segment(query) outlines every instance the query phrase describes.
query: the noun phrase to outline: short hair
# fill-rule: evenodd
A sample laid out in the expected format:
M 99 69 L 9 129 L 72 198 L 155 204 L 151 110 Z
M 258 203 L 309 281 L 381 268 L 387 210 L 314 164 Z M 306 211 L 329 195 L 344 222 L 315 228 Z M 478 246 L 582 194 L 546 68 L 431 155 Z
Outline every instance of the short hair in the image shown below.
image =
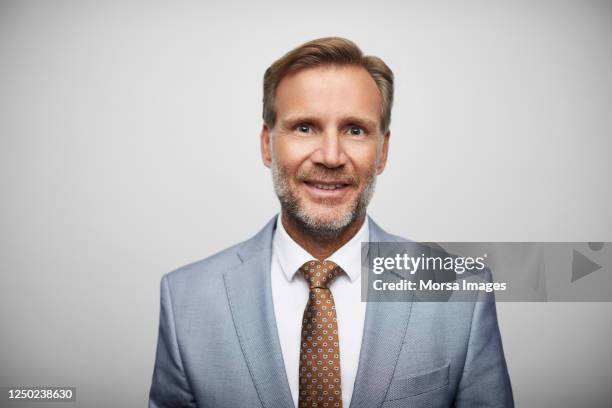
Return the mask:
M 393 100 L 393 86 L 394 76 L 390 68 L 379 58 L 375 56 L 365 56 L 356 44 L 347 39 L 336 37 L 326 37 L 307 42 L 290 51 L 273 63 L 265 72 L 263 80 L 263 120 L 268 127 L 272 128 L 276 120 L 275 95 L 278 85 L 285 76 L 304 69 L 327 65 L 352 66 L 357 66 L 365 68 L 375 82 L 382 97 L 380 128 L 383 134 L 388 131 L 391 119 L 391 112 Z

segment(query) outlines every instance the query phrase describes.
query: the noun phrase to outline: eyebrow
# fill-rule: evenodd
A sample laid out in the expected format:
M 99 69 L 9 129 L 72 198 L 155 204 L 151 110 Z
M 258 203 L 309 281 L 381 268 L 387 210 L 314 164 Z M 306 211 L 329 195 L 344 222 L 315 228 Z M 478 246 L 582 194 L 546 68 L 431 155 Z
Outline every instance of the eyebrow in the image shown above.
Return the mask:
M 344 125 L 350 124 L 354 124 L 362 127 L 374 130 L 378 127 L 377 121 L 372 119 L 352 116 L 347 116 L 342 118 L 340 122 Z

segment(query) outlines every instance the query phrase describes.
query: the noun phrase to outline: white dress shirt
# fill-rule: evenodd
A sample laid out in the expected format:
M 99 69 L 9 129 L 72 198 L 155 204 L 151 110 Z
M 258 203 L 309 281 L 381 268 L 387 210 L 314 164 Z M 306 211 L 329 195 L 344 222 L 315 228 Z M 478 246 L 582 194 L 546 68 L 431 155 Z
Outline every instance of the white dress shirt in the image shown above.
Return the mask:
M 278 332 L 285 366 L 294 404 L 298 405 L 299 383 L 299 357 L 302 319 L 309 293 L 309 286 L 298 270 L 305 262 L 315 259 L 289 236 L 283 226 L 279 214 L 273 239 L 273 249 L 271 265 L 271 281 L 274 309 Z M 334 297 L 338 322 L 342 397 L 344 407 L 348 407 L 351 400 L 358 364 L 365 317 L 366 303 L 361 301 L 360 277 L 361 273 L 361 242 L 369 241 L 369 226 L 367 216 L 362 226 L 353 238 L 328 258 L 342 268 L 347 273 L 338 276 L 329 287 Z

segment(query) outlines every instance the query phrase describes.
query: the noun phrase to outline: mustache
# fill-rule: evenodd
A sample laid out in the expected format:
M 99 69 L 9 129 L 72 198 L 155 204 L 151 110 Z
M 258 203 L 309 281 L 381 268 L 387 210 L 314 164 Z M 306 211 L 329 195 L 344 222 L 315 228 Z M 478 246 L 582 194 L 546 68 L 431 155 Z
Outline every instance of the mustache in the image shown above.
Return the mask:
M 360 181 L 359 177 L 352 174 L 347 174 L 346 171 L 339 169 L 331 169 L 324 167 L 316 167 L 311 169 L 299 171 L 296 178 L 300 181 L 312 180 L 340 182 L 344 184 L 353 185 L 358 185 Z

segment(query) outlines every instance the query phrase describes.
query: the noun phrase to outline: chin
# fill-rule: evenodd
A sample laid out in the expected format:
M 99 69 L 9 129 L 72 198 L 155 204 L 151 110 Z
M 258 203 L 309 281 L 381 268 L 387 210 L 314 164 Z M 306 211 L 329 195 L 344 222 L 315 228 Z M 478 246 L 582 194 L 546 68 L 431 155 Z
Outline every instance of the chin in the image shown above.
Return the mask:
M 350 208 L 343 208 L 340 210 L 325 206 L 316 208 L 317 209 L 303 207 L 299 212 L 298 217 L 305 227 L 317 230 L 323 230 L 331 232 L 337 231 L 341 231 L 352 223 L 356 217 L 353 213 Z

